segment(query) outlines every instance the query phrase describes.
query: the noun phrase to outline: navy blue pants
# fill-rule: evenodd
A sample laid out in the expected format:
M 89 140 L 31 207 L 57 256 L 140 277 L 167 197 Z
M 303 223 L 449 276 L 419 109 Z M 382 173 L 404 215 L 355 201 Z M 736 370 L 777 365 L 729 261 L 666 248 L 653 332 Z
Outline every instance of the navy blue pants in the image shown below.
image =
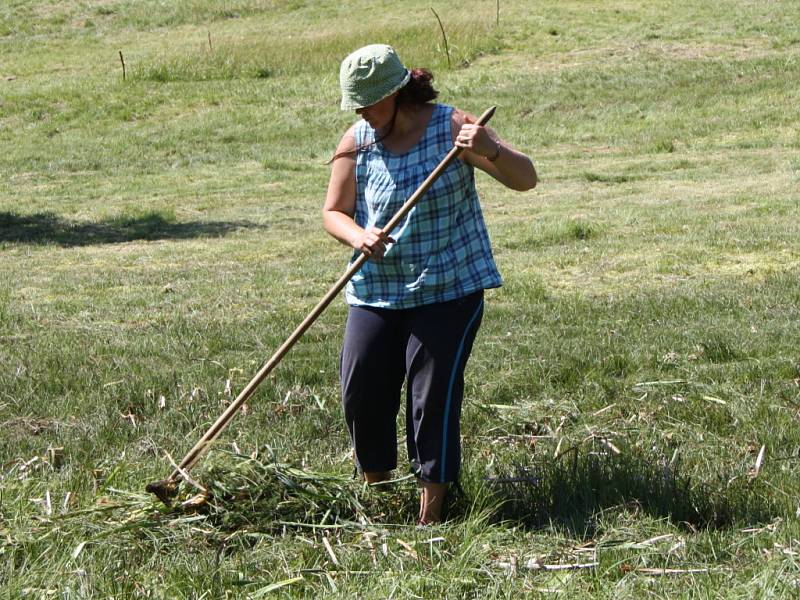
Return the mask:
M 464 384 L 464 371 L 483 313 L 483 290 L 456 300 L 400 310 L 368 307 L 350 307 L 346 327 L 340 370 L 344 414 L 355 452 L 357 465 L 362 472 L 388 472 L 397 467 L 397 440 L 396 421 L 400 405 L 402 385 L 406 382 L 406 427 L 408 456 L 415 474 L 424 481 L 440 483 L 457 481 L 460 465 L 460 417 Z

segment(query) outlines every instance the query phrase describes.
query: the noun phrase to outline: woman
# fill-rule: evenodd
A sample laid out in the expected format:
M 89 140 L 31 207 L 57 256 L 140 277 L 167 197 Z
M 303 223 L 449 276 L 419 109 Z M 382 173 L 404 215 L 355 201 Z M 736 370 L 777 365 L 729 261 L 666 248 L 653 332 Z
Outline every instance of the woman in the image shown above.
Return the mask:
M 322 219 L 327 233 L 354 249 L 353 261 L 361 252 L 371 257 L 346 287 L 346 301 L 350 305 L 341 359 L 341 379 L 344 412 L 358 467 L 368 483 L 385 481 L 397 464 L 396 422 L 403 382 L 407 381 L 406 434 L 408 455 L 421 489 L 419 524 L 440 522 L 442 505 L 449 483 L 457 480 L 460 466 L 460 420 L 464 368 L 483 314 L 483 290 L 501 285 L 476 193 L 473 168 L 477 167 L 512 189 L 523 191 L 535 187 L 538 178 L 531 160 L 499 138 L 492 130 L 475 124 L 476 118 L 455 108 L 431 102 L 437 97 L 429 70 L 407 70 L 392 47 L 378 44 L 358 49 L 343 60 L 340 71 L 341 109 L 354 111 L 363 118 L 344 133 L 335 153 Z M 380 230 L 455 144 L 464 149 L 389 237 Z

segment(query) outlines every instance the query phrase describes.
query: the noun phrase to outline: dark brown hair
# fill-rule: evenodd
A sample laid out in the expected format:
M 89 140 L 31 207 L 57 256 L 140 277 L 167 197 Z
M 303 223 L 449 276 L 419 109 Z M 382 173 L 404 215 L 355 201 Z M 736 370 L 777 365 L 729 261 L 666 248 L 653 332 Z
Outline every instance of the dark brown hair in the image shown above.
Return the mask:
M 428 69 L 420 68 L 411 69 L 411 76 L 408 82 L 399 92 L 397 98 L 397 104 L 400 106 L 415 105 L 422 105 L 435 99 L 438 95 L 438 91 L 432 87 L 433 75 Z
M 433 88 L 432 83 L 434 77 L 430 70 L 423 68 L 415 68 L 410 71 L 410 79 L 399 91 L 396 100 L 395 111 L 387 132 L 382 136 L 363 146 L 358 147 L 353 150 L 336 153 L 326 164 L 329 164 L 341 156 L 355 154 L 360 150 L 376 144 L 392 134 L 398 109 L 407 106 L 420 106 L 437 98 L 439 92 Z

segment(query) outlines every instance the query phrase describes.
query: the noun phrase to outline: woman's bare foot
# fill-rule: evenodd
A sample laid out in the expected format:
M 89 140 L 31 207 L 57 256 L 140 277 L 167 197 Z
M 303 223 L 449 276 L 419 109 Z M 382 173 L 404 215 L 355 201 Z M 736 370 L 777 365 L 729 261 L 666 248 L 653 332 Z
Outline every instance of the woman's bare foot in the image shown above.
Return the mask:
M 383 471 L 381 472 L 364 472 L 363 474 L 365 479 L 367 483 L 371 484 L 378 483 L 389 480 L 391 477 L 391 471 Z
M 426 525 L 438 523 L 442 521 L 442 510 L 443 504 L 449 485 L 448 483 L 436 483 L 421 481 L 420 479 L 419 484 L 421 490 L 420 501 L 420 508 L 418 520 L 418 524 L 422 525 Z

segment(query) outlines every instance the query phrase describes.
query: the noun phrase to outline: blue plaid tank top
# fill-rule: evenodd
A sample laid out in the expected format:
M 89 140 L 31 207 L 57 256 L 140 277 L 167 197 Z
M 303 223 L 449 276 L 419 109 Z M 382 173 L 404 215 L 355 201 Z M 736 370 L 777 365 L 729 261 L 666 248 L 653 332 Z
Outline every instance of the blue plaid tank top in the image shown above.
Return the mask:
M 391 234 L 397 243 L 390 245 L 382 260 L 368 260 L 346 286 L 346 302 L 351 305 L 400 309 L 457 299 L 482 289 L 498 287 L 503 283 L 495 264 L 475 185 L 473 167 L 456 158 Z M 354 128 L 355 141 L 358 151 L 356 159 L 356 202 L 354 220 L 360 227 L 384 226 L 452 148 L 451 118 L 453 107 L 437 104 L 422 139 L 405 154 L 392 154 L 381 143 L 373 144 L 375 132 L 366 121 L 359 121 Z M 353 261 L 361 254 L 356 252 Z

